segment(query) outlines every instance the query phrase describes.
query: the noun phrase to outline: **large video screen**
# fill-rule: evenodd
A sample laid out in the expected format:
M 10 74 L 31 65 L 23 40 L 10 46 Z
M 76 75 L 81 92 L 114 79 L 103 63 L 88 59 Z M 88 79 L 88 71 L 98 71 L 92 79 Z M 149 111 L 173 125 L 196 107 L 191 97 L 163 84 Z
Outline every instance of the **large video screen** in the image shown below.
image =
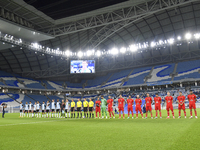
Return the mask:
M 95 61 L 93 60 L 71 60 L 71 62 L 70 73 L 73 74 L 89 73 L 95 73 Z

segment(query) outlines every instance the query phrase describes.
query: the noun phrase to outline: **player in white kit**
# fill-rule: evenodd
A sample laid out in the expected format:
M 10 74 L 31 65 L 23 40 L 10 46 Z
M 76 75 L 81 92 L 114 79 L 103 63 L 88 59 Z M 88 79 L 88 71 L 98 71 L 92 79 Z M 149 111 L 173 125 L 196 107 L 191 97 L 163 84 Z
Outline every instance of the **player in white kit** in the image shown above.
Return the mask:
M 41 110 L 40 109 L 40 105 L 39 101 L 37 101 L 36 110 L 37 119 L 39 117 L 40 119 L 41 115 L 39 111 Z M 38 115 L 39 115 L 39 116 L 38 117 Z
M 56 117 L 58 118 L 59 117 L 60 119 L 60 108 L 61 110 L 60 105 L 59 99 L 57 99 L 56 108 Z
M 52 116 L 53 119 L 53 115 L 55 112 L 55 108 L 56 110 L 55 105 L 54 98 L 51 103 Z M 56 116 L 55 115 L 55 117 L 56 117 Z
M 37 110 L 36 112 L 37 103 L 35 101 L 35 104 L 33 106 L 33 113 L 32 118 L 33 118 L 35 114 L 35 118 L 36 116 Z
M 46 106 L 44 100 L 41 107 L 42 109 L 42 117 L 45 117 L 45 108 Z
M 28 114 L 29 112 L 29 117 L 31 117 L 31 113 L 32 113 L 32 117 L 33 117 L 33 113 L 32 106 L 33 106 L 30 100 L 29 105 L 29 109 Z
M 20 104 L 20 117 L 23 117 L 23 105 L 21 101 Z
M 28 116 L 28 110 L 29 106 L 28 102 L 26 102 L 25 106 L 24 117 L 26 112 L 27 114 L 27 118 Z
M 66 99 L 65 106 L 65 118 L 67 118 L 67 113 L 69 113 L 69 119 L 70 117 L 69 104 L 68 99 Z
M 51 117 L 50 108 L 50 103 L 51 102 L 47 101 L 46 106 L 46 111 L 47 117 L 46 115 L 47 119 L 49 114 L 49 117 Z

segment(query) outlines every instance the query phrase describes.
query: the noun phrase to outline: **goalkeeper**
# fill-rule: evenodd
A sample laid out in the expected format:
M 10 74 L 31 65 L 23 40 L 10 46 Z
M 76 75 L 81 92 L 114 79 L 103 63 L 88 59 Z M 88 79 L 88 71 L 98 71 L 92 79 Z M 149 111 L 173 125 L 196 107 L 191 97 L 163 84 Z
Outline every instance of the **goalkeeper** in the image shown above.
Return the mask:
M 102 94 L 101 99 L 101 105 L 102 117 L 103 120 L 104 116 L 104 111 L 106 115 L 106 120 L 107 118 L 107 113 L 106 109 L 107 105 L 107 101 L 103 96 Z

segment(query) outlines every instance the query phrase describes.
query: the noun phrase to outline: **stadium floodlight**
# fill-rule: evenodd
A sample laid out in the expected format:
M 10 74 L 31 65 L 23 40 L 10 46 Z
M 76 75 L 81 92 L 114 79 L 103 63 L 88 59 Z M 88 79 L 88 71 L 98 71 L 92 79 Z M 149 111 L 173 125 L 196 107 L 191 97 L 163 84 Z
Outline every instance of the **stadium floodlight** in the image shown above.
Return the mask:
M 126 48 L 124 47 L 123 46 L 120 50 L 121 53 L 125 53 L 126 52 Z
M 144 47 L 140 44 L 141 43 L 137 44 L 138 49 L 142 49 Z
M 143 44 L 143 48 L 145 48 L 145 50 L 148 46 L 148 42 Z
M 118 54 L 118 49 L 116 48 L 112 48 L 110 51 L 110 53 L 114 55 Z
M 39 47 L 38 43 L 33 43 L 33 47 L 37 49 L 39 48 Z
M 101 52 L 99 50 L 95 53 L 96 55 L 96 56 L 100 57 L 101 56 Z
M 83 52 L 79 51 L 77 54 L 78 57 L 82 57 L 83 56 Z
M 156 45 L 156 43 L 155 42 L 151 42 L 151 47 L 155 47 Z
M 93 51 L 92 50 L 88 50 L 87 52 L 87 56 L 91 56 L 93 53 Z
M 171 38 L 167 40 L 170 45 L 174 43 L 174 38 Z
M 130 45 L 129 48 L 130 46 L 130 51 L 134 52 L 138 50 L 138 47 L 135 45 Z
M 180 40 L 181 40 L 181 36 L 178 36 L 177 39 Z
M 198 34 L 194 34 L 195 38 L 198 39 L 200 38 L 200 33 L 196 33 Z
M 159 39 L 159 44 L 162 45 L 164 44 L 164 41 L 160 40 Z
M 192 36 L 191 33 L 187 33 L 186 32 L 185 37 L 187 40 L 191 39 Z
M 68 50 L 66 50 L 65 53 L 66 56 L 71 56 L 71 52 Z

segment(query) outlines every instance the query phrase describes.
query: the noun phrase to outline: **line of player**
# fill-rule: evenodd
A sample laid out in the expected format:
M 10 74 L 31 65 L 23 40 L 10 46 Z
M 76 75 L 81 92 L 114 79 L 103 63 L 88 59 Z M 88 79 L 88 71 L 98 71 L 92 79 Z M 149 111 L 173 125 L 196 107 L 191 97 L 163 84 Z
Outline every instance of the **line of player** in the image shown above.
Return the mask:
M 41 108 L 42 111 L 42 117 L 56 117 L 60 118 L 64 116 L 66 118 L 71 116 L 71 118 L 75 118 L 75 107 L 77 111 L 77 118 L 82 118 L 82 108 L 84 112 L 84 114 L 83 118 L 89 117 L 90 118 L 94 118 L 94 105 L 95 107 L 96 117 L 97 119 L 99 115 L 99 118 L 104 118 L 104 112 L 106 115 L 106 120 L 107 118 L 107 105 L 110 118 L 115 118 L 115 116 L 113 110 L 113 104 L 114 102 L 110 95 L 108 98 L 110 99 L 106 100 L 102 95 L 100 101 L 99 97 L 95 103 L 90 99 L 89 98 L 89 103 L 85 98 L 82 104 L 79 98 L 76 104 L 72 98 L 70 105 L 67 99 L 64 103 L 63 99 L 61 104 L 58 99 L 56 103 L 53 99 L 52 102 L 47 101 L 47 103 L 43 102 L 41 106 L 39 102 L 35 102 L 34 106 L 31 102 L 28 105 L 27 101 L 24 107 L 21 101 L 20 106 L 20 117 L 26 117 L 25 113 L 27 113 L 27 117 L 41 117 L 41 114 L 39 112 Z M 189 119 L 193 118 L 192 113 L 192 109 L 194 109 L 195 114 L 195 118 L 197 118 L 196 104 L 195 104 L 197 100 L 195 95 L 191 90 L 188 96 L 189 106 L 191 118 Z M 167 92 L 167 96 L 165 97 L 167 114 L 167 119 L 170 118 L 169 115 L 169 111 L 171 110 L 174 119 L 173 102 L 173 98 L 170 94 L 170 92 Z M 181 110 L 183 110 L 186 119 L 185 102 L 185 96 L 182 95 L 182 92 L 179 92 L 179 96 L 177 98 L 179 114 L 178 118 L 181 118 Z M 157 94 L 154 98 L 156 115 L 155 119 L 159 118 L 158 117 L 158 112 L 159 110 L 160 118 L 162 118 L 161 109 L 161 103 L 162 99 Z M 147 96 L 145 99 L 146 111 L 146 115 L 145 120 L 148 116 L 148 112 L 152 113 L 151 114 L 151 118 L 153 119 L 152 108 L 152 103 L 153 101 L 147 92 Z M 143 119 L 143 113 L 141 108 L 142 102 L 142 101 L 139 96 L 140 95 L 137 95 L 135 101 L 136 120 L 138 117 L 138 113 L 139 111 Z M 123 115 L 123 119 L 125 116 L 124 111 L 125 101 L 121 94 L 118 100 L 119 120 L 121 117 L 121 111 Z M 132 115 L 132 118 L 134 118 L 133 108 L 134 102 L 130 95 L 127 100 L 128 108 L 127 106 L 128 112 L 128 120 L 130 117 L 130 111 Z M 88 109 L 89 111 L 89 116 L 88 113 Z M 101 116 L 101 111 L 102 113 L 102 117 Z M 70 113 L 71 110 L 71 115 Z
M 35 102 L 35 104 L 32 104 L 31 100 L 29 103 L 27 101 L 25 105 L 23 105 L 21 101 L 20 104 L 20 116 L 18 117 L 42 117 L 51 118 L 55 117 L 56 118 L 60 118 L 64 117 L 66 118 L 71 116 L 71 118 L 75 118 L 75 106 L 77 106 L 77 118 L 79 118 L 79 112 L 80 114 L 80 118 L 82 118 L 82 105 L 83 103 L 84 113 L 84 118 L 87 116 L 88 119 L 88 108 L 89 110 L 89 114 L 91 119 L 91 115 L 94 119 L 94 113 L 93 115 L 94 107 L 94 103 L 91 98 L 89 101 L 89 103 L 85 98 L 82 104 L 79 98 L 76 104 L 72 98 L 70 105 L 67 99 L 64 103 L 64 99 L 60 104 L 59 98 L 56 103 L 55 101 L 54 98 L 50 104 L 50 101 L 47 101 L 45 105 L 45 103 L 44 100 L 42 104 L 39 103 L 39 101 Z M 41 116 L 40 109 L 42 113 L 42 115 Z M 71 110 L 71 115 L 70 113 Z
M 196 101 L 197 101 L 195 93 L 194 95 L 192 90 L 191 90 L 189 95 L 188 96 L 189 105 L 190 113 L 191 116 L 189 117 L 190 119 L 193 118 L 192 113 L 192 109 L 194 109 L 195 114 L 195 118 L 199 118 L 197 116 L 196 105 Z M 174 120 L 175 119 L 174 115 L 173 106 L 173 98 L 170 94 L 170 92 L 167 92 L 167 96 L 165 97 L 167 114 L 167 119 L 171 118 L 169 117 L 169 111 L 171 110 Z M 183 93 L 181 92 L 179 92 L 179 96 L 177 98 L 179 114 L 178 118 L 181 118 L 181 110 L 183 110 L 186 119 L 185 102 L 185 96 L 181 94 Z M 153 101 L 147 92 L 147 96 L 145 99 L 146 111 L 146 115 L 145 119 L 147 119 L 149 111 L 151 113 L 151 117 L 153 120 L 152 107 L 152 103 Z M 160 118 L 162 118 L 161 109 L 161 103 L 162 99 L 156 93 L 156 96 L 154 98 L 156 115 L 155 119 L 159 118 L 158 117 L 158 112 L 159 110 Z M 139 96 L 140 95 L 137 95 L 135 100 L 135 104 L 136 118 L 138 118 L 138 113 L 139 111 L 143 119 L 143 113 L 141 108 L 142 102 L 142 101 Z M 118 100 L 119 118 L 121 118 L 121 110 L 123 114 L 123 118 L 125 117 L 124 114 L 124 108 L 125 102 L 121 95 L 120 94 L 120 98 Z M 128 119 L 130 115 L 130 111 L 132 114 L 132 118 L 134 118 L 133 109 L 134 100 L 133 100 L 130 95 L 128 99 L 127 98 L 128 110 Z

